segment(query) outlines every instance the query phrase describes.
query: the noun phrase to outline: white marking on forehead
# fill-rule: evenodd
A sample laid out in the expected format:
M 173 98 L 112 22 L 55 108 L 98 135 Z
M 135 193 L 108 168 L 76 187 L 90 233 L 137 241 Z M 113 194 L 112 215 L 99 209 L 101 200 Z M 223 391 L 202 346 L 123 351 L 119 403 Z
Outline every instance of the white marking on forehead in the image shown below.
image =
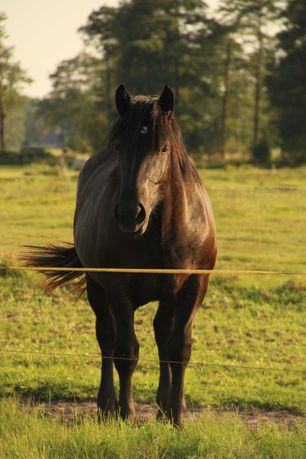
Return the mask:
M 148 132 L 148 126 L 142 126 L 140 130 L 140 133 L 143 134 L 147 134 Z

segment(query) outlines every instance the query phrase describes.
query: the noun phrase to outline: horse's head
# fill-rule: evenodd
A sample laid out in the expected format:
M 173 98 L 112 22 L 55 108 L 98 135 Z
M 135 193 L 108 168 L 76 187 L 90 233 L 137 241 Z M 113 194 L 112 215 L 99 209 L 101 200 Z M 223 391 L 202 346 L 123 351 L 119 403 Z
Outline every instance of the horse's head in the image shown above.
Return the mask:
M 173 115 L 174 103 L 174 96 L 172 90 L 166 85 L 159 98 L 138 96 L 132 98 L 122 84 L 116 90 L 116 106 L 119 113 L 119 118 L 111 132 L 110 141 L 118 155 L 118 166 L 120 181 L 120 191 L 119 200 L 115 208 L 115 214 L 119 227 L 122 232 L 140 235 L 144 233 L 148 226 L 151 214 L 158 203 L 162 198 L 169 175 L 170 153 L 178 133 L 178 129 Z

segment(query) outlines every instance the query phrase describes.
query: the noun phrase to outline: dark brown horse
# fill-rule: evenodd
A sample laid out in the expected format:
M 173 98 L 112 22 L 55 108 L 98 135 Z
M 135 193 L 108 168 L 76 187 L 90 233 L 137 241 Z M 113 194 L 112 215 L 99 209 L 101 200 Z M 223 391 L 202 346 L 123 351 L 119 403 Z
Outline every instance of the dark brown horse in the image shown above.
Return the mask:
M 28 265 L 45 265 L 50 287 L 54 287 L 83 274 L 77 273 L 49 272 L 48 267 L 186 268 L 197 269 L 212 269 L 215 263 L 216 253 L 214 219 L 209 199 L 193 165 L 186 154 L 174 113 L 174 98 L 172 90 L 166 85 L 160 97 L 131 97 L 122 84 L 116 91 L 116 106 L 120 116 L 111 129 L 106 147 L 90 158 L 81 171 L 78 183 L 74 228 L 74 245 L 69 247 L 58 247 L 36 248 L 36 252 L 28 256 Z M 134 313 L 138 307 L 148 302 L 159 300 L 159 305 L 153 322 L 160 362 L 160 374 L 157 396 L 159 414 L 165 413 L 175 425 L 179 425 L 184 404 L 184 375 L 191 353 L 191 341 L 192 325 L 196 311 L 202 302 L 208 286 L 208 276 L 178 274 L 172 275 L 158 274 L 90 273 L 86 275 L 88 300 L 96 316 L 96 335 L 102 354 L 101 384 L 98 395 L 98 406 L 102 413 L 115 413 L 118 408 L 122 418 L 128 418 L 134 414 L 131 384 L 132 376 L 137 363 L 139 346 L 134 329 Z M 119 408 L 117 404 L 113 378 L 113 362 L 118 372 L 120 383 Z

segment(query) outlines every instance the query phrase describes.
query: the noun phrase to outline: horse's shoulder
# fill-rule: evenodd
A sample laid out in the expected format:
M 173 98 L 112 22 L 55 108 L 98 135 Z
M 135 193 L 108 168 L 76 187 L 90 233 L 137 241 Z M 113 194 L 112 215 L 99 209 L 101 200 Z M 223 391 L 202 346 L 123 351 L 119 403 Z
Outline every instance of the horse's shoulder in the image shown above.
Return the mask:
M 114 162 L 112 152 L 109 148 L 106 147 L 101 149 L 91 156 L 85 163 L 79 175 L 78 182 L 78 190 L 81 190 L 83 187 L 93 175 L 94 172 L 98 169 L 107 172 L 109 168 L 113 165 Z
M 87 179 L 91 174 L 96 167 L 104 161 L 107 155 L 108 150 L 106 149 L 102 149 L 92 155 L 85 163 L 82 168 L 79 175 L 79 181 L 83 180 L 87 180 Z

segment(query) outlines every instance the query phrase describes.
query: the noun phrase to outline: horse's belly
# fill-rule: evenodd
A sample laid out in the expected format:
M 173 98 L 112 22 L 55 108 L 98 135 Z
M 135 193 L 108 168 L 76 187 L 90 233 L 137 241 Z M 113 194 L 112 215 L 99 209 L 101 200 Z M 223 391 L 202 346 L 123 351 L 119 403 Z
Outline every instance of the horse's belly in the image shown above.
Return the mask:
M 167 303 L 171 303 L 175 302 L 178 291 L 175 276 L 170 275 L 142 274 L 136 274 L 138 275 L 133 275 L 129 284 L 129 293 L 132 301 L 136 308 L 152 301 L 162 301 Z

